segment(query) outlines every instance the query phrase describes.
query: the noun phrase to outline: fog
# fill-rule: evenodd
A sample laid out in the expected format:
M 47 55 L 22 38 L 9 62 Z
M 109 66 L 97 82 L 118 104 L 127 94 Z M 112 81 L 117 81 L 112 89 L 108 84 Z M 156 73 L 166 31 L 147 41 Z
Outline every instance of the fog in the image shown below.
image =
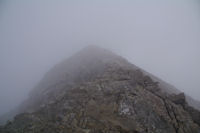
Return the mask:
M 134 64 L 166 81 L 196 99 L 200 100 L 199 94 L 200 94 L 200 27 L 200 2 L 196 0 L 170 0 L 166 1 L 162 0 L 106 0 L 87 0 L 83 1 L 79 0 L 47 0 L 39 1 L 41 0 L 27 1 L 1 0 L 0 3 L 0 115 L 14 108 L 21 102 L 28 97 L 29 92 L 42 78 L 44 74 L 60 61 L 67 58 L 88 45 L 97 45 L 111 50 L 124 57 Z

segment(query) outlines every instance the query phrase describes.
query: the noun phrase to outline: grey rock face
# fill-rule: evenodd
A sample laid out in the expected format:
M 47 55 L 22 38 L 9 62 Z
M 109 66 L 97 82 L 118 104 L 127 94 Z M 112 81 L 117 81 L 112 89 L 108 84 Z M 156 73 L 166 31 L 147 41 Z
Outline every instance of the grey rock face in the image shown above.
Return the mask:
M 60 82 L 56 81 L 56 84 L 51 86 L 50 88 L 42 88 L 42 92 L 36 99 L 40 99 L 38 103 L 34 101 L 34 105 L 28 105 L 32 108 L 37 105 L 37 109 L 32 112 L 20 114 L 15 117 L 14 121 L 7 123 L 4 127 L 0 127 L 0 132 L 5 133 L 66 133 L 64 132 L 71 133 L 200 133 L 199 120 L 199 112 L 187 104 L 184 94 L 176 95 L 170 95 L 163 92 L 158 82 L 154 81 L 151 76 L 147 75 L 141 70 L 120 57 L 114 55 L 101 50 L 97 50 L 98 56 L 90 58 L 99 59 L 98 63 L 92 63 L 94 67 L 87 68 L 87 72 L 83 72 L 79 75 L 69 76 L 69 75 Z M 105 58 L 106 52 L 109 56 L 109 60 Z M 85 64 L 87 67 L 87 63 L 91 64 L 91 59 Z M 41 90 L 36 89 L 33 93 L 37 93 L 37 90 L 41 92 Z M 80 57 L 84 60 L 84 55 Z M 72 70 L 76 72 L 76 68 Z M 54 69 L 54 73 L 58 70 Z M 94 48 L 92 48 L 92 49 L 94 53 Z M 100 55 L 104 53 L 102 57 Z

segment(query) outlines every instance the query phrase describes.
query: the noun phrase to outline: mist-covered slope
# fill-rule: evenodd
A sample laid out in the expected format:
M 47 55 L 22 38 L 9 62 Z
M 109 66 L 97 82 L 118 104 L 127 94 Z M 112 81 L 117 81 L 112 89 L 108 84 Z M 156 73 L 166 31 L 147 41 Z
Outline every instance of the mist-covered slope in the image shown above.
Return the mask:
M 154 133 L 200 133 L 200 115 L 199 111 L 195 109 L 188 104 L 184 93 L 180 93 L 177 89 L 154 76 L 137 67 L 121 57 L 107 50 L 93 46 L 89 46 L 70 58 L 58 64 L 48 72 L 38 86 L 31 91 L 29 100 L 28 98 L 19 108 L 17 111 L 21 113 L 15 117 L 14 121 L 8 123 L 3 127 L 0 128 L 0 132 L 16 133 L 20 132 L 33 133 L 57 133 L 65 132 L 70 133 Z

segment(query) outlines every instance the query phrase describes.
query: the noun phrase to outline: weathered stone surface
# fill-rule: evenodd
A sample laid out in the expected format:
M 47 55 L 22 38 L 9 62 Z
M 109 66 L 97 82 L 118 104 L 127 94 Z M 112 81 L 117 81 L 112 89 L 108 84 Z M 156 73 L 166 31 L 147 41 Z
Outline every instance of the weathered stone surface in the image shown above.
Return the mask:
M 37 132 L 70 132 L 90 133 L 95 132 L 120 132 L 129 133 L 133 132 L 144 133 L 190 133 L 197 133 L 200 131 L 198 125 L 194 123 L 189 113 L 179 106 L 167 99 L 158 96 L 144 87 L 137 83 L 132 87 L 132 79 L 127 77 L 127 79 L 122 80 L 121 76 L 112 78 L 107 72 L 102 77 L 93 81 L 84 84 L 77 87 L 66 90 L 65 94 L 53 103 L 52 103 L 36 112 L 29 114 L 23 114 L 16 116 L 14 122 L 6 125 L 5 130 L 9 130 L 14 133 L 21 130 L 28 133 Z M 121 70 L 122 78 L 128 72 Z M 115 75 L 120 71 L 116 70 Z
M 185 95 L 184 93 L 179 93 L 181 94 L 176 94 L 178 95 L 174 94 L 170 95 L 169 98 L 170 100 L 176 104 L 179 104 L 183 106 L 183 107 L 187 104 L 186 100 Z

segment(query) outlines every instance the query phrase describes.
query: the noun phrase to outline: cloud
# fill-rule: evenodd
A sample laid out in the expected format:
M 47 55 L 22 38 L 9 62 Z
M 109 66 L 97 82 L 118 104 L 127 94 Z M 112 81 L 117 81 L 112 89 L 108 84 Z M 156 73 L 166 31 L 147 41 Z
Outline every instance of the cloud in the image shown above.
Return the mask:
M 0 4 L 1 9 L 0 18 L 0 59 L 1 63 L 0 70 L 0 114 L 4 113 L 17 105 L 27 97 L 28 93 L 40 80 L 47 71 L 57 63 L 66 58 L 72 55 L 84 47 L 91 44 L 96 44 L 109 49 L 123 56 L 133 63 L 146 70 L 156 75 L 166 81 L 174 85 L 179 89 L 200 100 L 198 95 L 200 94 L 199 85 L 200 87 L 200 63 L 199 59 L 200 55 L 200 21 L 199 2 L 194 0 L 176 1 L 154 1 L 148 2 L 144 0 L 142 1 L 116 1 L 112 0 L 108 1 L 72 1 L 5 1 Z

